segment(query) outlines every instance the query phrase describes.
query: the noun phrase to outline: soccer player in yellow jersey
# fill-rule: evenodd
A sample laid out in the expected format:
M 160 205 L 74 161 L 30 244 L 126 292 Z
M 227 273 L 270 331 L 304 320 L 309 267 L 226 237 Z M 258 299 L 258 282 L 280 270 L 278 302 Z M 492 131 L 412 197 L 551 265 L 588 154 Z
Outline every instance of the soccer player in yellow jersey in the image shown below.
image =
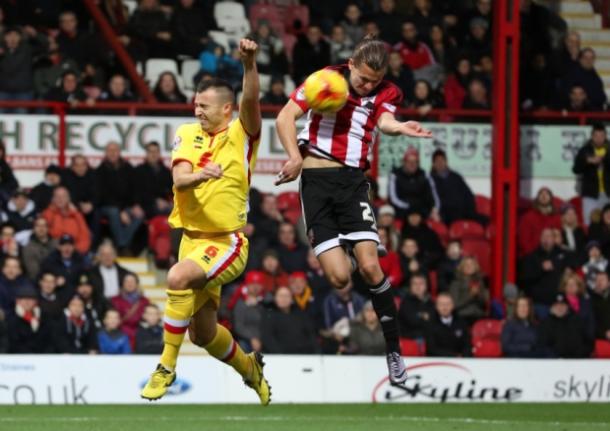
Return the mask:
M 233 280 L 243 272 L 248 256 L 248 240 L 240 230 L 246 225 L 250 176 L 255 163 L 261 128 L 261 118 L 259 101 L 259 80 L 255 61 L 258 45 L 249 39 L 241 39 L 239 48 L 244 70 L 242 98 L 238 118 L 232 121 L 235 94 L 230 85 L 222 79 L 203 80 L 198 86 L 195 98 L 195 112 L 198 122 L 182 125 L 176 132 L 172 157 L 172 173 L 174 184 L 174 208 L 169 218 L 170 226 L 183 229 L 178 262 L 169 271 L 164 323 L 164 349 L 158 366 L 141 392 L 143 398 L 153 400 L 161 398 L 176 378 L 176 362 L 187 328 L 191 340 L 208 351 L 210 355 L 232 366 L 243 378 L 245 383 L 258 394 L 261 404 L 266 405 L 270 402 L 270 388 L 263 374 L 262 356 L 258 353 L 246 354 L 235 341 L 229 331 L 216 322 L 221 286 Z

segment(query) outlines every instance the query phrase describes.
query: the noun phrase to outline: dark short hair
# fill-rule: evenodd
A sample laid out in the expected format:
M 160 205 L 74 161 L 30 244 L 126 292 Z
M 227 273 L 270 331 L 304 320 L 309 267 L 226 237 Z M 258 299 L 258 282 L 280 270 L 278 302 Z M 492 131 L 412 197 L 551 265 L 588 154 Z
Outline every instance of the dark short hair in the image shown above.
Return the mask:
M 364 64 L 366 65 L 375 71 L 380 71 L 385 69 L 389 62 L 389 55 L 384 42 L 376 37 L 375 35 L 369 34 L 364 37 L 356 46 L 353 53 L 352 58 L 353 63 L 357 66 Z
M 161 148 L 159 143 L 156 141 L 149 141 L 145 146 L 146 150 L 147 149 L 150 147 L 155 147 L 159 149 Z
M 601 131 L 606 132 L 606 128 L 604 124 L 600 122 L 597 122 L 592 124 L 592 133 L 596 131 Z
M 200 93 L 208 90 L 209 89 L 219 89 L 227 91 L 231 94 L 231 103 L 235 103 L 235 93 L 233 88 L 229 82 L 223 79 L 214 77 L 214 78 L 202 80 L 197 84 L 196 93 Z
M 436 160 L 437 157 L 442 157 L 446 160 L 447 160 L 447 156 L 445 151 L 441 149 L 438 149 L 434 151 L 432 155 L 432 159 L 433 161 Z

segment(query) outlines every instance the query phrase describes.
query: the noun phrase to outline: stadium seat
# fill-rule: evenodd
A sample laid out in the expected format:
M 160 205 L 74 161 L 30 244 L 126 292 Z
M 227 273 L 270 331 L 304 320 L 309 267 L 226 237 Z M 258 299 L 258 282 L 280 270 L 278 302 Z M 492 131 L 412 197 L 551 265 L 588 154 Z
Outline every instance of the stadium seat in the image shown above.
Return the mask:
M 454 239 L 458 239 L 462 240 L 467 239 L 485 239 L 485 231 L 483 227 L 478 223 L 474 221 L 468 220 L 459 220 L 452 223 L 449 229 L 449 238 Z
M 472 352 L 474 357 L 481 358 L 498 358 L 502 356 L 502 352 L 501 345 L 500 341 L 496 340 L 484 339 L 480 339 L 473 343 Z
M 286 94 L 290 94 L 294 91 L 295 87 L 296 89 L 294 81 L 292 79 L 289 75 L 284 75 L 284 80 L 285 92 Z
M 488 197 L 481 195 L 476 194 L 478 195 L 475 195 L 475 200 L 477 213 L 482 215 L 489 216 L 491 215 L 491 201 Z
M 231 43 L 237 43 L 237 39 L 233 36 L 226 33 L 222 31 L 214 30 L 210 30 L 208 33 L 211 39 L 219 45 L 224 49 L 227 54 L 231 51 Z
M 403 356 L 414 356 L 416 357 L 421 356 L 425 356 L 426 350 L 425 343 L 421 342 L 417 342 L 416 340 L 407 338 L 402 338 L 401 336 L 400 341 L 400 345 L 401 351 Z
M 259 73 L 259 79 L 260 91 L 264 93 L 268 92 L 270 90 L 272 77 L 271 75 Z
M 277 36 L 282 37 L 285 33 L 284 20 L 282 19 L 280 10 L 275 5 L 265 4 L 255 4 L 250 7 L 249 19 L 252 31 L 257 31 L 259 20 L 265 20 Z
M 289 33 L 296 34 L 305 31 L 309 25 L 309 8 L 305 5 L 291 5 L 286 8 L 286 16 L 284 17 L 284 21 L 286 25 L 286 29 Z M 300 26 L 294 24 L 296 21 L 300 21 Z
M 218 27 L 233 35 L 239 39 L 250 32 L 250 23 L 246 16 L 244 5 L 235 1 L 224 0 L 215 4 L 214 9 L 214 15 Z
M 283 34 L 282 39 L 286 56 L 290 62 L 292 62 L 293 54 L 293 50 L 297 40 L 296 36 L 295 36 L 291 34 Z
M 467 238 L 462 240 L 462 248 L 465 256 L 472 256 L 476 258 L 480 266 L 482 273 L 486 275 L 490 275 L 491 265 L 491 247 L 488 240 L 484 238 L 482 239 L 471 239 Z
M 599 339 L 595 341 L 595 347 L 593 355 L 594 358 L 599 358 L 610 359 L 610 341 L 602 340 L 603 339 Z
M 472 330 L 472 334 L 473 346 L 475 341 L 482 340 L 500 340 L 502 330 L 504 323 L 504 321 L 492 319 L 480 319 L 473 324 Z
M 171 238 L 170 236 L 171 230 L 166 216 L 156 216 L 151 219 L 148 224 L 148 245 L 154 256 L 156 266 L 159 268 L 169 268 L 171 253 Z
M 298 209 L 289 209 L 283 212 L 282 214 L 285 220 L 289 222 L 294 225 L 296 225 L 302 215 L 302 212 L 300 208 Z
M 128 15 L 131 16 L 137 8 L 138 6 L 138 2 L 135 0 L 123 0 L 122 3 L 123 5 L 127 10 Z
M 162 73 L 166 72 L 170 72 L 174 74 L 177 78 L 181 78 L 178 71 L 178 66 L 175 60 L 171 59 L 159 58 L 151 58 L 146 61 L 145 68 L 145 78 L 149 81 L 151 86 L 154 86 L 158 78 Z
M 284 192 L 280 193 L 277 197 L 277 205 L 280 212 L 284 212 L 290 210 L 296 210 L 301 211 L 301 206 L 299 192 Z
M 440 240 L 444 247 L 446 247 L 449 238 L 449 234 L 447 226 L 444 223 L 430 219 L 429 218 L 426 222 L 428 226 L 438 235 Z
M 184 83 L 185 88 L 190 89 L 195 89 L 196 85 L 193 79 L 195 75 L 199 72 L 200 68 L 200 60 L 189 59 L 182 62 L 181 68 L 181 72 L 182 79 Z

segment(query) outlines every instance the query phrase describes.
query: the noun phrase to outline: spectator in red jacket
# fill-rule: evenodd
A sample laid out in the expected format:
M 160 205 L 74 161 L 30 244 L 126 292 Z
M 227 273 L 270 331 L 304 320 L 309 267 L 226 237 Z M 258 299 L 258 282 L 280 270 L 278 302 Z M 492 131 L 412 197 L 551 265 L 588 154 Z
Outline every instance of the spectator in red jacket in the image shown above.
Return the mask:
M 432 52 L 428 46 L 419 40 L 417 29 L 414 23 L 409 21 L 407 21 L 402 24 L 402 40 L 395 45 L 393 49 L 401 54 L 404 64 L 415 71 L 424 67 L 433 65 L 436 63 Z
M 519 256 L 523 256 L 532 252 L 538 247 L 541 234 L 545 228 L 554 228 L 561 229 L 561 221 L 560 216 L 555 209 L 553 205 L 553 195 L 550 189 L 544 187 L 539 190 L 532 207 L 519 220 L 517 233 Z
M 145 309 L 150 302 L 142 293 L 139 284 L 139 279 L 137 275 L 129 272 L 123 279 L 120 294 L 111 299 L 111 304 L 120 314 L 122 322 L 121 330 L 128 335 L 133 349 L 135 341 L 135 335 Z
M 399 288 L 403 279 L 403 275 L 400 264 L 400 258 L 396 251 L 396 246 L 391 239 L 388 228 L 379 227 L 378 231 L 381 244 L 386 248 L 387 252 L 385 256 L 379 258 L 380 265 L 383 272 L 387 277 L 390 283 L 393 288 Z
M 89 252 L 91 244 L 91 235 L 83 216 L 72 203 L 70 197 L 68 190 L 64 187 L 60 186 L 53 191 L 53 197 L 51 203 L 47 209 L 45 209 L 42 215 L 48 222 L 50 236 L 54 238 L 59 238 L 64 235 L 70 235 L 75 241 L 75 247 L 78 252 L 84 255 Z
M 445 81 L 444 90 L 444 94 L 445 104 L 448 109 L 461 109 L 466 98 L 468 85 L 472 77 L 472 67 L 469 59 L 464 57 L 458 60 L 454 73 L 450 74 Z

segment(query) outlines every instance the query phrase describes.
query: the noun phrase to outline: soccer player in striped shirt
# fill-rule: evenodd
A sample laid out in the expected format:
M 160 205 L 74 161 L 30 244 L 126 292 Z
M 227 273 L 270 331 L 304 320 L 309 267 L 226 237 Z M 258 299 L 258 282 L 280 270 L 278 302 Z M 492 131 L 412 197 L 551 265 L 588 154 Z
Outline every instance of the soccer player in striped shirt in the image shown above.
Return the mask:
M 369 288 L 373 305 L 381 324 L 386 342 L 387 361 L 390 383 L 401 386 L 407 379 L 406 368 L 401 357 L 396 309 L 388 280 L 380 268 L 378 256 L 379 239 L 375 219 L 368 195 L 369 185 L 364 174 L 369 165 L 368 156 L 375 129 L 390 135 L 404 135 L 429 138 L 433 134 L 414 121 L 398 122 L 393 114 L 402 101 L 402 92 L 397 86 L 383 79 L 388 65 L 388 53 L 384 43 L 368 35 L 356 47 L 348 64 L 329 68 L 342 72 L 349 83 L 349 98 L 344 107 L 335 114 L 323 115 L 310 110 L 305 99 L 302 85 L 296 89 L 277 117 L 276 126 L 279 137 L 289 157 L 278 176 L 276 185 L 292 181 L 301 176 L 300 189 L 308 238 L 328 280 L 334 288 L 341 289 L 348 285 L 354 266 L 349 254 L 353 253 L 359 271 Z M 305 128 L 297 135 L 295 121 L 307 113 Z

